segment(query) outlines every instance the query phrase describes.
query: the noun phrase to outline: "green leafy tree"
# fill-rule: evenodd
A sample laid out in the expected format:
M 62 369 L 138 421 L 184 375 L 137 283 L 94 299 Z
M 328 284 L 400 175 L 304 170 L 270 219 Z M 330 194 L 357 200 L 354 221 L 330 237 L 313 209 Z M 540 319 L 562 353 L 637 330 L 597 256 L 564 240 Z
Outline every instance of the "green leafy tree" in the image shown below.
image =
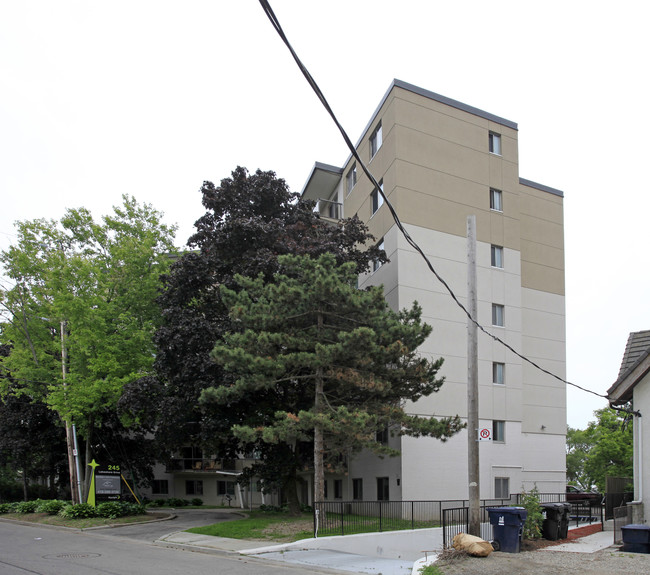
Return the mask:
M 299 254 L 315 257 L 326 252 L 333 253 L 339 263 L 351 261 L 359 273 L 367 270 L 371 260 L 387 261 L 383 250 L 379 250 L 364 224 L 356 217 L 343 220 L 337 224 L 322 220 L 313 210 L 313 202 L 302 201 L 298 194 L 290 192 L 285 182 L 270 171 L 250 172 L 239 166 L 217 185 L 205 181 L 200 191 L 206 212 L 195 224 L 196 232 L 187 242 L 191 250 L 178 258 L 165 278 L 163 291 L 158 300 L 163 321 L 156 335 L 155 377 L 146 377 L 126 386 L 119 408 L 122 416 L 146 431 L 156 429 L 156 440 L 161 456 L 169 457 L 184 446 L 193 445 L 219 457 L 232 458 L 253 448 L 242 443 L 231 434 L 232 425 L 242 423 L 250 412 L 273 410 L 273 404 L 265 405 L 258 396 L 241 398 L 236 405 L 199 404 L 201 391 L 219 384 L 227 385 L 230 377 L 210 355 L 216 343 L 222 340 L 224 334 L 235 329 L 217 286 L 240 289 L 233 277 L 238 274 L 254 277 L 261 273 L 266 283 L 272 281 L 278 268 L 278 255 Z M 277 462 L 291 459 L 296 455 L 279 447 L 259 450 L 261 460 L 254 470 L 267 483 L 283 484 L 293 479 L 288 471 Z
M 633 436 L 631 414 L 606 407 L 595 411 L 596 420 L 590 422 L 585 430 L 569 428 L 567 432 L 567 481 L 585 490 L 597 489 L 602 494 L 606 489 L 606 477 L 633 477 Z
M 381 286 L 359 291 L 356 286 L 357 271 L 354 263 L 337 264 L 334 255 L 325 254 L 318 257 L 280 256 L 280 269 L 269 284 L 261 274 L 255 278 L 235 277 L 240 289 L 234 290 L 223 287 L 221 291 L 236 330 L 225 334 L 213 350 L 212 358 L 235 377 L 228 384 L 206 389 L 202 395 L 202 402 L 228 406 L 251 399 L 267 406 L 265 410 L 251 410 L 246 421 L 233 427 L 233 434 L 242 442 L 289 446 L 294 450 L 300 440 L 314 441 L 315 501 L 324 500 L 324 473 L 328 463 L 333 466 L 345 456 L 366 448 L 385 454 L 395 454 L 394 450 L 376 441 L 376 434 L 387 427 L 400 434 L 433 436 L 445 440 L 463 428 L 458 417 L 439 419 L 409 415 L 404 408 L 405 401 L 416 401 L 437 391 L 444 381 L 435 377 L 443 360 L 430 361 L 420 356 L 417 350 L 431 332 L 431 327 L 421 322 L 421 310 L 417 304 L 396 314 L 386 304 Z
M 589 453 L 593 446 L 593 442 L 587 430 L 575 429 L 568 426 L 566 438 L 566 454 L 567 482 L 585 491 L 590 491 L 594 484 L 593 478 L 586 471 L 585 466 Z
M 86 442 L 86 463 L 92 458 L 93 431 L 102 426 L 105 414 L 114 409 L 125 384 L 151 372 L 155 352 L 153 336 L 160 321 L 160 313 L 155 301 L 160 285 L 160 275 L 168 270 L 173 247 L 174 228 L 161 223 L 161 214 L 148 205 L 140 205 L 132 198 L 124 196 L 123 203 L 100 223 L 95 222 L 87 209 L 69 209 L 60 221 L 37 220 L 17 223 L 18 243 L 0 254 L 5 275 L 14 283 L 0 290 L 0 300 L 6 320 L 1 327 L 2 342 L 11 345 L 11 351 L 0 366 L 5 376 L 9 373 L 20 386 L 11 386 L 8 378 L 0 379 L 0 392 L 45 402 L 69 428 L 73 422 Z
M 22 476 L 23 499 L 28 500 L 30 480 L 49 477 L 50 496 L 57 497 L 57 483 L 65 473 L 65 434 L 54 413 L 41 402 L 33 402 L 15 395 L 8 395 L 4 400 L 0 400 L 0 466 L 9 466 L 13 471 L 13 477 Z M 9 357 L 10 345 L 0 345 L 0 357 Z M 65 487 L 59 484 L 59 488 Z
M 584 469 L 586 474 L 591 477 L 599 492 L 604 493 L 606 489 L 606 477 L 633 477 L 633 435 L 631 415 L 608 407 L 595 411 L 596 422 L 590 422 L 586 431 L 591 444 L 585 461 Z

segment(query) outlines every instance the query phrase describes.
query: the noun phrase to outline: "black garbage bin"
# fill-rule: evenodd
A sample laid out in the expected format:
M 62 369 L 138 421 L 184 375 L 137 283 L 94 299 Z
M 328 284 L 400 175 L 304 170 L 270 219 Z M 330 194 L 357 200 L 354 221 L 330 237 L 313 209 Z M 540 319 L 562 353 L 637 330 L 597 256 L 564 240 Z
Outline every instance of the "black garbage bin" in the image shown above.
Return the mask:
M 637 553 L 650 553 L 650 526 L 642 524 L 630 524 L 622 527 L 623 551 Z
M 519 553 L 523 531 L 523 527 L 527 516 L 527 511 L 522 507 L 500 507 L 498 508 L 488 508 L 490 522 L 493 527 L 493 534 L 496 547 L 501 551 L 511 553 Z
M 563 504 L 559 503 L 542 503 L 541 506 L 544 519 L 542 526 L 542 535 L 545 539 L 555 541 L 561 537 L 561 525 L 564 508 Z

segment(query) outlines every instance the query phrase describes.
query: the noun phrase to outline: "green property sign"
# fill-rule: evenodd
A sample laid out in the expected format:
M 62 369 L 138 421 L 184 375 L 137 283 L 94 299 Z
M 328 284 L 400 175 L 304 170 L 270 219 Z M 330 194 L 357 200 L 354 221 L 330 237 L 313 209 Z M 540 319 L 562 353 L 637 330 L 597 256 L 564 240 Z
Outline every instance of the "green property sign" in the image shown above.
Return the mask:
M 92 467 L 92 476 L 88 499 L 88 504 L 95 505 L 97 501 L 119 501 L 121 498 L 121 470 L 120 465 L 112 464 L 104 466 L 96 463 L 94 459 L 88 466 Z

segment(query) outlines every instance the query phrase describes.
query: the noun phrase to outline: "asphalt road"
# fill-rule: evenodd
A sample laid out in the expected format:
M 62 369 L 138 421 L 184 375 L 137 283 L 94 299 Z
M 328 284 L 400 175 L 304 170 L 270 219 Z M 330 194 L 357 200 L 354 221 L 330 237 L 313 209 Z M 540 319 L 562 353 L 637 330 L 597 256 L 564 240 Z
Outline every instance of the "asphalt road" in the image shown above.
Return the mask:
M 290 575 L 333 572 L 316 568 L 289 565 L 236 555 L 213 554 L 192 552 L 153 545 L 140 537 L 156 537 L 153 533 L 146 535 L 130 536 L 126 533 L 118 534 L 121 528 L 93 531 L 81 531 L 62 530 L 5 521 L 0 521 L 0 575 L 176 575 L 190 573 L 194 575 Z M 174 522 L 163 522 L 149 526 L 169 525 Z M 195 521 L 186 517 L 184 521 Z

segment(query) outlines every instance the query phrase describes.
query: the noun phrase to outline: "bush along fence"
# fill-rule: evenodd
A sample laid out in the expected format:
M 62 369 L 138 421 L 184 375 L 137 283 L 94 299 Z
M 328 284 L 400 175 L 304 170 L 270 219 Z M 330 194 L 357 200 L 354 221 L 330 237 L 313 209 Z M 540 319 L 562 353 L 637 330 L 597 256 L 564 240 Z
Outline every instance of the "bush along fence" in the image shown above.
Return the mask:
M 314 504 L 314 537 L 338 535 L 440 527 L 444 526 L 443 537 L 451 540 L 456 533 L 467 532 L 469 502 L 465 500 L 444 500 L 430 501 L 334 501 L 318 502 Z M 601 501 L 586 500 L 582 501 L 571 501 L 570 521 L 576 525 L 590 524 L 604 521 L 604 507 Z M 481 523 L 482 537 L 489 541 L 492 537 L 487 510 L 487 507 L 518 506 L 522 504 L 522 494 L 513 494 L 510 498 L 481 500 Z M 566 502 L 566 493 L 539 493 L 539 503 Z

